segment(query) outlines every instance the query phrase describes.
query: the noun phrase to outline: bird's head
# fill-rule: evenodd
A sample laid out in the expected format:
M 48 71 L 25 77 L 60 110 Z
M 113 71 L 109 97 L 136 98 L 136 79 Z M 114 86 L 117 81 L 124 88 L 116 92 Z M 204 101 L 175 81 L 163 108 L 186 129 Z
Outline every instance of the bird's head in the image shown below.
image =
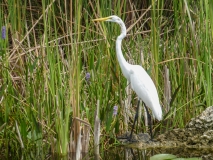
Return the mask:
M 126 35 L 126 28 L 124 23 L 118 16 L 114 15 L 111 16 L 102 18 L 94 19 L 92 20 L 95 21 L 105 21 L 114 22 L 120 25 L 121 29 L 121 33 L 119 37 L 118 35 L 118 39 L 122 40 Z
M 118 16 L 114 15 L 111 16 L 102 18 L 94 19 L 92 20 L 95 21 L 104 21 L 115 22 L 119 24 L 123 22 Z

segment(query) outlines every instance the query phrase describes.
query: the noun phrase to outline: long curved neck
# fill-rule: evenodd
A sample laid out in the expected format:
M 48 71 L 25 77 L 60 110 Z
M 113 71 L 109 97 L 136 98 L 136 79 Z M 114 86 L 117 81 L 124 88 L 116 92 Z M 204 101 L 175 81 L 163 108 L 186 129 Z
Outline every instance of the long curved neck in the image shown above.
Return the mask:
M 123 74 L 127 79 L 129 82 L 129 73 L 130 65 L 125 59 L 122 53 L 121 46 L 122 39 L 126 37 L 126 28 L 124 23 L 120 23 L 121 30 L 121 34 L 117 37 L 116 44 L 116 52 L 117 58 Z

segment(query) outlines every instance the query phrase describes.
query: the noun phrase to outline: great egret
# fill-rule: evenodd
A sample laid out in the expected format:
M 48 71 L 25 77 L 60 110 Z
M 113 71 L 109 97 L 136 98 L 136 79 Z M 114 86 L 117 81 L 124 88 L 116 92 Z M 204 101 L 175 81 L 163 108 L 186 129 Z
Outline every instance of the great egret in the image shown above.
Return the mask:
M 131 133 L 129 139 L 130 140 L 131 140 L 134 127 L 136 120 L 137 122 L 138 115 L 138 111 L 139 107 L 140 99 L 145 103 L 145 106 L 150 124 L 150 128 L 151 138 L 152 140 L 152 138 L 151 117 L 146 106 L 148 106 L 152 111 L 154 118 L 157 118 L 159 121 L 162 120 L 162 110 L 159 101 L 157 90 L 152 80 L 142 66 L 138 65 L 132 65 L 127 62 L 124 57 L 122 53 L 121 46 L 122 39 L 126 37 L 126 28 L 124 23 L 118 16 L 114 15 L 108 17 L 95 19 L 92 21 L 105 21 L 114 22 L 119 24 L 121 28 L 121 34 L 117 37 L 116 44 L 116 50 L 117 58 L 123 74 L 128 81 L 130 82 L 131 86 L 131 87 L 136 93 L 139 99 L 138 102 L 136 113 L 133 124 Z

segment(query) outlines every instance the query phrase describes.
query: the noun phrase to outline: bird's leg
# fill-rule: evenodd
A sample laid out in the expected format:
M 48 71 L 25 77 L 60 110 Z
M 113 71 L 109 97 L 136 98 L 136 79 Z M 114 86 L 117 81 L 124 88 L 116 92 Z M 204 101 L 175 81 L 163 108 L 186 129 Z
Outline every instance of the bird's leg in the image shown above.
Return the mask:
M 138 102 L 136 112 L 134 119 L 134 120 L 132 128 L 130 135 L 128 139 L 130 141 L 132 138 L 132 136 L 135 124 L 138 119 L 138 113 L 139 109 L 140 99 L 138 99 Z
M 144 102 L 144 104 L 147 114 L 148 119 L 148 123 L 150 130 L 150 135 L 152 141 L 153 138 L 152 127 L 151 116 L 147 107 L 145 104 Z

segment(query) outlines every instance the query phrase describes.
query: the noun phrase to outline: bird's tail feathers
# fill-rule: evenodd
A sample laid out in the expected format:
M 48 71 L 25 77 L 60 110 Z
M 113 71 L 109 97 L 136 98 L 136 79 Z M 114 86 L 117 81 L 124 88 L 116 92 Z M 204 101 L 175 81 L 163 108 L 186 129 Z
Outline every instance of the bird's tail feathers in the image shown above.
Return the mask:
M 162 114 L 162 110 L 160 104 L 159 107 L 155 108 L 154 107 L 153 116 L 155 118 L 159 121 L 161 121 L 163 117 Z

